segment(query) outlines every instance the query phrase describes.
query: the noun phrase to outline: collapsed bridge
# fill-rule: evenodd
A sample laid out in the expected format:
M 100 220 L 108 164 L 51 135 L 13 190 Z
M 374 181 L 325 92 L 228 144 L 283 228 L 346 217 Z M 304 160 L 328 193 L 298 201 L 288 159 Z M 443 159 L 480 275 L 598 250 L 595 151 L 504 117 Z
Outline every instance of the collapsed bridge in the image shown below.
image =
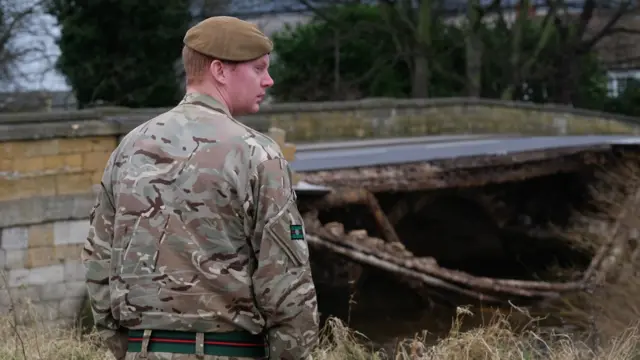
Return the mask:
M 298 204 L 305 221 L 314 278 L 320 288 L 353 288 L 372 272 L 385 272 L 426 298 L 438 297 L 450 302 L 471 301 L 500 304 L 508 302 L 531 303 L 591 288 L 615 272 L 615 265 L 624 256 L 636 259 L 640 250 L 635 241 L 640 197 L 640 176 L 636 176 L 640 137 L 616 136 L 550 136 L 538 137 L 459 136 L 453 137 L 416 138 L 302 146 L 297 149 L 292 165 L 297 182 Z M 271 134 L 286 147 L 282 135 Z

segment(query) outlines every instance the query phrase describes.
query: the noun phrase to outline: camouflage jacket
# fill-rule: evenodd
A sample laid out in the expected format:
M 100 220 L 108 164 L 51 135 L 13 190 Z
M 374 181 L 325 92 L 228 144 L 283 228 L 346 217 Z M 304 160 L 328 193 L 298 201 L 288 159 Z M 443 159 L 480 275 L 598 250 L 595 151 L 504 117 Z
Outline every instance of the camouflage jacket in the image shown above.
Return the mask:
M 255 334 L 263 332 L 267 335 L 271 359 L 298 359 L 306 357 L 317 342 L 318 332 L 317 300 L 310 268 L 302 218 L 296 206 L 289 165 L 274 141 L 234 120 L 226 108 L 208 95 L 188 94 L 175 108 L 148 121 L 127 134 L 112 154 L 105 168 L 99 194 L 90 215 L 90 230 L 82 256 L 85 265 L 88 291 L 96 325 L 106 338 L 113 338 L 121 329 L 158 329 L 209 332 L 222 332 L 243 329 Z

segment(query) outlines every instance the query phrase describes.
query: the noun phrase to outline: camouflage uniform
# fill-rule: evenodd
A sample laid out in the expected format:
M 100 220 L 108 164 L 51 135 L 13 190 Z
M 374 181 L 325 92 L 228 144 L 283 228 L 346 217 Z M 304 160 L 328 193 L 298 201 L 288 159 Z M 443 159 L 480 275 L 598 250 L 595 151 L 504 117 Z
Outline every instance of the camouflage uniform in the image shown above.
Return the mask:
M 86 283 L 96 326 L 112 351 L 120 359 L 143 359 L 142 352 L 126 352 L 128 330 L 174 330 L 191 332 L 216 333 L 244 330 L 253 334 L 266 334 L 269 359 L 305 359 L 318 340 L 317 300 L 310 270 L 302 218 L 296 206 L 289 165 L 274 141 L 234 120 L 226 107 L 205 94 L 190 93 L 173 109 L 141 125 L 125 136 L 107 163 L 97 200 L 90 214 L 90 231 L 82 256 L 86 269 Z M 147 359 L 243 359 L 248 357 L 149 352 Z

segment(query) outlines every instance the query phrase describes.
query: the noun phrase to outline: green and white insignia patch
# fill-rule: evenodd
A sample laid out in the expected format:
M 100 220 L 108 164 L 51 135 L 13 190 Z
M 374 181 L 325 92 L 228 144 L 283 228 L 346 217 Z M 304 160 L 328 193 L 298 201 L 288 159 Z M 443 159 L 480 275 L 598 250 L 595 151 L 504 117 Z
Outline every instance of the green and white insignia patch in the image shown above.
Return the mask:
M 301 225 L 290 225 L 290 235 L 292 240 L 304 240 L 304 233 L 303 226 Z

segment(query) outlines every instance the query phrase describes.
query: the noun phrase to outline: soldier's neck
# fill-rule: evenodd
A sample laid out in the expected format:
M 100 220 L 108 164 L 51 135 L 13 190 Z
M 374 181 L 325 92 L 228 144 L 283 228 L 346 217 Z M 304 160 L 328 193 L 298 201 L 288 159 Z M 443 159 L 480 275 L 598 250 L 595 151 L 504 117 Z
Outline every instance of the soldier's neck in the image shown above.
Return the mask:
M 197 93 L 206 95 L 211 97 L 220 103 L 227 108 L 230 113 L 233 114 L 233 110 L 230 105 L 230 103 L 224 93 L 218 89 L 214 87 L 204 86 L 199 86 L 196 85 L 192 86 L 186 86 L 186 93 Z

